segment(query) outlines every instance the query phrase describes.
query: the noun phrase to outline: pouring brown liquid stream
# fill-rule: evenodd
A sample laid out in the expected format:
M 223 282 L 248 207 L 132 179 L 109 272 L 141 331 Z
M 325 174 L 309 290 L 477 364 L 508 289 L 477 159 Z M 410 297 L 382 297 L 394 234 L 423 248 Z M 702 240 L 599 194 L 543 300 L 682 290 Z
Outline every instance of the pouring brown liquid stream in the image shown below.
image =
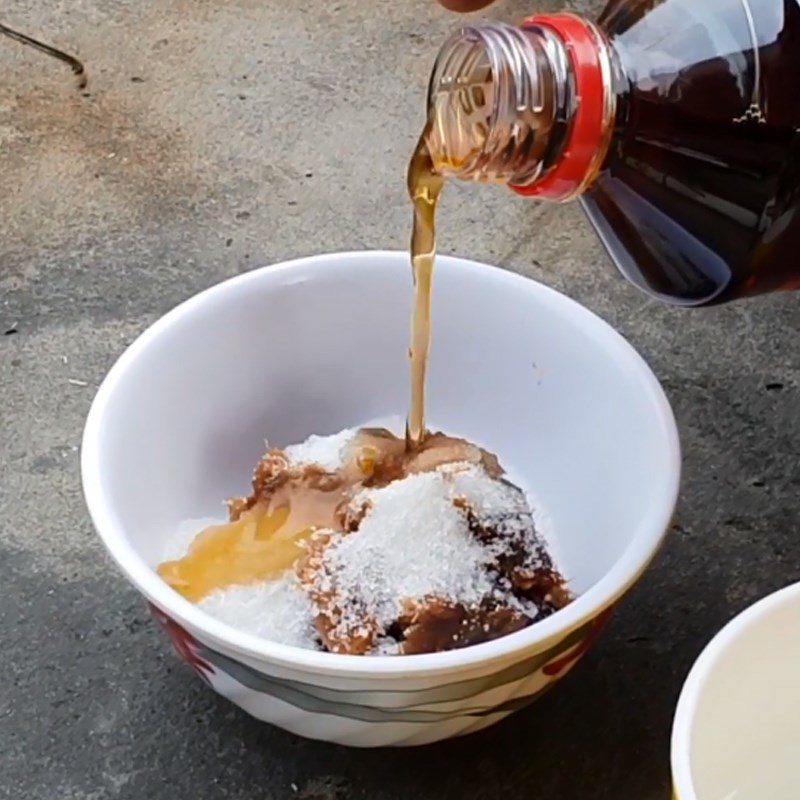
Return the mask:
M 411 246 L 411 257 L 414 282 L 414 303 L 412 315 L 411 338 L 409 353 L 411 364 L 411 400 L 406 429 L 406 443 L 409 450 L 418 449 L 425 435 L 425 384 L 430 341 L 431 282 L 435 255 L 435 213 L 443 185 L 444 178 L 435 168 L 427 143 L 427 127 L 413 154 L 409 165 L 407 183 L 414 210 Z

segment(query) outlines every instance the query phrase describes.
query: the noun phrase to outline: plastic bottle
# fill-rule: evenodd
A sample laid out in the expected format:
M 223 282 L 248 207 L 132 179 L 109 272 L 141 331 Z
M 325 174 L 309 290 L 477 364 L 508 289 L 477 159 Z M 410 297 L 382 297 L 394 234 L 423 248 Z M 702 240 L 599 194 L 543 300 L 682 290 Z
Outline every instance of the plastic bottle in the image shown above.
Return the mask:
M 613 0 L 596 22 L 571 14 L 534 16 L 519 26 L 489 23 L 463 27 L 447 40 L 436 59 L 429 88 L 427 142 L 436 169 L 447 177 L 504 183 L 520 194 L 556 203 L 578 198 L 620 272 L 637 286 L 661 300 L 689 306 L 720 302 L 774 290 L 800 288 L 800 2 L 793 0 Z

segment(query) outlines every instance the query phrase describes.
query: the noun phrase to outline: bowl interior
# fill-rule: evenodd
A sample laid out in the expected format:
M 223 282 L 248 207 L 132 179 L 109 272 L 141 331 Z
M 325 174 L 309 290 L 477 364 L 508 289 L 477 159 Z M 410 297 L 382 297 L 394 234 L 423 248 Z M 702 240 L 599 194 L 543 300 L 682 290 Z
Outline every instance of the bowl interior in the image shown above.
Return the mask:
M 693 794 L 686 793 L 687 800 L 796 800 L 800 795 L 800 696 L 800 589 L 798 585 L 775 595 L 751 608 L 727 627 L 702 656 L 687 683 L 686 700 L 682 699 L 681 720 L 675 724 L 684 733 L 675 744 L 679 761 L 688 760 L 689 775 L 685 776 L 691 784 Z
M 380 418 L 405 414 L 409 395 L 407 352 L 411 282 L 407 256 L 401 253 L 364 253 L 321 256 L 253 272 L 214 288 L 182 305 L 146 332 L 119 361 L 98 395 L 87 430 L 84 478 L 90 507 L 103 506 L 107 524 L 98 526 L 111 550 L 122 539 L 152 568 L 161 559 L 166 539 L 187 519 L 224 515 L 223 499 L 247 492 L 252 468 L 264 451 L 264 440 L 279 446 Z M 636 538 L 643 563 L 655 549 L 674 502 L 678 469 L 674 422 L 659 385 L 633 350 L 603 322 L 565 297 L 521 277 L 460 259 L 440 257 L 434 283 L 432 355 L 429 372 L 428 408 L 430 426 L 470 438 L 497 453 L 513 479 L 534 493 L 549 519 L 547 527 L 559 558 L 576 591 L 585 592 L 621 560 Z

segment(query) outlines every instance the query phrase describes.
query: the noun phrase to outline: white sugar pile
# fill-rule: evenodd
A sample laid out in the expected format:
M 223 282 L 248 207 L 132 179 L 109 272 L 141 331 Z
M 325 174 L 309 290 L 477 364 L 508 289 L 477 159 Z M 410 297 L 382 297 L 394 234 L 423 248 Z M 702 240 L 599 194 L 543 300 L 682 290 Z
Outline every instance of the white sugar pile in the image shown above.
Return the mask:
M 292 572 L 287 572 L 282 578 L 253 585 L 232 587 L 216 591 L 202 599 L 199 604 L 205 611 L 223 622 L 257 636 L 270 640 L 298 647 L 314 647 L 313 607 L 308 596 L 303 590 Z
M 334 471 L 342 466 L 347 446 L 358 431 L 355 429 L 345 429 L 338 433 L 328 436 L 312 435 L 302 443 L 288 446 L 283 451 L 291 464 L 296 465 L 316 464 L 329 471 Z
M 225 623 L 251 634 L 273 641 L 298 647 L 315 648 L 313 620 L 314 610 L 310 599 L 292 571 L 288 571 L 278 579 L 249 585 L 232 586 L 212 592 L 197 603 L 203 610 Z M 163 556 L 164 561 L 180 559 L 186 554 L 194 538 L 208 526 L 222 524 L 218 519 L 188 521 L 179 526 L 174 536 L 167 542 Z
M 359 598 L 359 605 L 382 626 L 388 626 L 401 615 L 403 599 L 433 597 L 469 605 L 477 604 L 494 593 L 497 581 L 487 571 L 488 551 L 470 532 L 466 516 L 454 504 L 454 499 L 465 496 L 470 505 L 484 495 L 489 505 L 498 485 L 480 466 L 449 465 L 436 471 L 413 475 L 382 488 L 362 490 L 351 504 L 358 509 L 366 502 L 370 508 L 356 532 L 337 535 L 324 551 L 323 579 L 339 597 Z M 341 624 L 346 628 L 358 623 L 345 615 Z

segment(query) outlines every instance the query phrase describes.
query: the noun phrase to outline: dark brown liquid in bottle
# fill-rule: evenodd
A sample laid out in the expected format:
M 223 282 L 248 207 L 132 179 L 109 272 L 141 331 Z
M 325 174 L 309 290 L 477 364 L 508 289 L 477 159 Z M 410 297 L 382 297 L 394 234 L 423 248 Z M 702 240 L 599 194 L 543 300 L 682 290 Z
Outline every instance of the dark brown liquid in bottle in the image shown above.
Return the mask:
M 663 299 L 687 305 L 719 302 L 784 288 L 800 288 L 800 6 L 794 0 L 614 0 L 599 19 L 614 49 L 620 66 L 617 128 L 603 171 L 581 201 L 620 270 L 634 283 Z

